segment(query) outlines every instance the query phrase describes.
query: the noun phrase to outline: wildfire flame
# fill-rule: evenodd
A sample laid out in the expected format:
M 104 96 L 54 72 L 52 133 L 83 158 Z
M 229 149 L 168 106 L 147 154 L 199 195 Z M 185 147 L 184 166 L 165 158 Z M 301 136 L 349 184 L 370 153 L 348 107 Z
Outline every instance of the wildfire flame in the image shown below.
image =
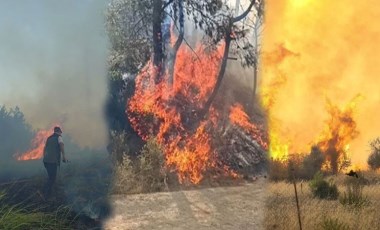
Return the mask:
M 334 162 L 337 163 L 338 168 L 331 168 L 336 171 L 343 165 L 346 160 L 350 158 L 349 154 L 350 144 L 359 134 L 357 129 L 357 125 L 353 118 L 353 116 L 358 99 L 360 99 L 360 96 L 356 96 L 346 107 L 340 108 L 329 101 L 327 101 L 327 109 L 330 115 L 330 119 L 326 121 L 326 126 L 320 136 L 317 144 L 326 156 L 327 161 L 334 167 Z
M 20 154 L 16 154 L 16 159 L 20 161 L 32 160 L 41 159 L 43 156 L 43 152 L 46 140 L 52 133 L 53 127 L 57 126 L 58 125 L 54 125 L 51 129 L 45 130 L 39 130 L 34 137 L 31 142 L 31 148 L 25 152 Z
M 262 97 L 263 104 L 269 112 L 270 151 L 272 157 L 285 157 L 290 153 L 309 153 L 311 143 L 319 143 L 326 150 L 327 140 L 339 139 L 336 148 L 342 151 L 349 148 L 353 164 L 365 165 L 369 152 L 366 143 L 379 136 L 380 120 L 372 115 L 378 113 L 380 98 L 380 92 L 377 87 L 380 83 L 380 67 L 378 63 L 380 52 L 378 44 L 380 40 L 380 27 L 375 19 L 380 13 L 380 5 L 372 1 L 355 1 L 350 4 L 342 1 L 288 0 L 267 0 L 266 5 L 266 17 L 262 45 L 260 93 Z M 331 108 L 325 106 L 325 98 L 331 98 L 333 106 L 341 107 L 359 93 L 365 98 L 357 109 L 355 116 L 350 116 L 357 127 L 349 128 L 346 120 L 339 117 L 346 113 L 344 109 L 336 110 L 332 116 Z M 325 125 L 330 126 L 325 121 L 328 115 L 334 117 L 334 125 L 330 124 L 335 131 L 327 131 Z M 359 130 L 360 134 L 354 134 Z
M 173 86 L 167 85 L 168 73 L 164 74 L 163 81 L 157 84 L 153 81 L 157 71 L 151 63 L 147 64 L 136 78 L 136 90 L 134 95 L 127 104 L 127 113 L 132 126 L 145 141 L 151 136 L 155 136 L 158 143 L 163 146 L 167 167 L 175 170 L 181 183 L 188 181 L 195 184 L 199 183 L 207 171 L 213 170 L 235 176 L 237 175 L 219 161 L 218 162 L 216 150 L 213 146 L 212 136 L 213 132 L 221 121 L 221 114 L 216 107 L 211 107 L 207 119 L 198 117 L 215 85 L 223 52 L 225 46 L 221 45 L 215 50 L 207 51 L 200 45 L 193 51 L 183 45 L 178 51 L 173 76 Z M 245 128 L 264 146 L 264 142 L 261 138 L 257 128 L 247 120 L 247 116 L 241 113 L 242 107 L 238 107 L 240 114 L 231 115 L 233 119 L 232 122 Z M 243 116 L 240 121 L 238 116 Z
M 235 104 L 235 105 L 231 107 L 229 116 L 231 123 L 232 123 L 246 130 L 253 138 L 255 140 L 260 144 L 262 148 L 266 150 L 268 149 L 268 145 L 266 140 L 264 140 L 264 136 L 262 132 L 262 129 L 258 128 L 255 124 L 251 123 L 248 116 L 244 111 L 243 106 L 240 104 Z

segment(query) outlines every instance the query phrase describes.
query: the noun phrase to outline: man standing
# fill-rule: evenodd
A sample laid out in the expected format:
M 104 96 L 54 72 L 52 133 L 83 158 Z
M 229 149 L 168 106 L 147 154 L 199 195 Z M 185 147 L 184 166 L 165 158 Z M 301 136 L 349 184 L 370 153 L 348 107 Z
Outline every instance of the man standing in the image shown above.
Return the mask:
M 54 127 L 54 133 L 50 136 L 47 139 L 44 149 L 44 153 L 43 162 L 46 169 L 47 170 L 48 178 L 46 185 L 45 192 L 45 198 L 49 198 L 51 194 L 52 188 L 55 182 L 57 173 L 57 168 L 58 168 L 60 164 L 61 155 L 62 153 L 62 161 L 65 162 L 67 161 L 65 155 L 64 148 L 64 144 L 61 136 L 62 132 L 61 128 L 57 126 L 58 127 Z

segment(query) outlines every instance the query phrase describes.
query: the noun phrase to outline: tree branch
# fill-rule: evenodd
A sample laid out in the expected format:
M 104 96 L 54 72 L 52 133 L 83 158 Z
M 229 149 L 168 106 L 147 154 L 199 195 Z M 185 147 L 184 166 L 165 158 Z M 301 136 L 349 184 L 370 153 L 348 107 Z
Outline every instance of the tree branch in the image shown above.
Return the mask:
M 256 2 L 256 0 L 251 0 L 251 2 L 248 8 L 240 15 L 234 18 L 232 18 L 232 23 L 235 23 L 245 18 L 250 12 L 252 8 Z

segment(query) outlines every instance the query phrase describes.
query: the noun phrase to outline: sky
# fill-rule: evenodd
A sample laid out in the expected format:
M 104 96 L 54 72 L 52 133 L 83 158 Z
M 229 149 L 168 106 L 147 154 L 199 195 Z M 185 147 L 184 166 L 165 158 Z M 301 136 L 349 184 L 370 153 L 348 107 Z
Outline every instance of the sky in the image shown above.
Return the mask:
M 103 107 L 107 91 L 106 70 L 109 43 L 105 29 L 105 13 L 107 4 L 106 0 L 67 0 L 63 1 L 47 0 L 0 0 L 0 104 L 9 107 L 19 106 L 24 113 L 26 119 L 34 129 L 48 129 L 55 123 L 60 123 L 64 132 L 68 134 L 80 145 L 91 147 L 100 147 L 106 143 L 106 129 L 103 117 Z

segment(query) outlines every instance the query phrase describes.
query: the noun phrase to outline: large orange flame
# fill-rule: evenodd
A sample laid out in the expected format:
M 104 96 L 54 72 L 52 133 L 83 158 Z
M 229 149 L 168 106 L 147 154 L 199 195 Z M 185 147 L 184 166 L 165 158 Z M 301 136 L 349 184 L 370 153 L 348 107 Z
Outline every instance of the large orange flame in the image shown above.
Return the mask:
M 166 162 L 169 167 L 174 167 L 178 174 L 180 181 L 189 180 L 193 183 L 199 183 L 208 167 L 215 165 L 214 161 L 213 152 L 210 146 L 210 138 L 205 130 L 207 125 L 204 121 L 196 127 L 197 114 L 204 104 L 215 83 L 221 56 L 222 45 L 218 50 L 207 53 L 203 52 L 203 47 L 199 46 L 194 53 L 189 49 L 182 46 L 178 52 L 173 76 L 174 82 L 172 86 L 168 85 L 166 80 L 168 76 L 163 77 L 165 80 L 155 85 L 153 77 L 156 73 L 153 65 L 149 63 L 144 67 L 136 79 L 136 89 L 135 94 L 128 103 L 128 112 L 129 118 L 133 127 L 144 140 L 151 136 L 155 136 L 159 144 L 163 145 L 166 158 Z M 193 135 L 190 130 L 196 130 Z
M 210 109 L 207 120 L 199 117 L 203 108 L 215 85 L 223 52 L 224 46 L 220 45 L 216 50 L 205 51 L 205 47 L 199 45 L 194 51 L 182 45 L 177 54 L 173 77 L 173 86 L 167 84 L 168 74 L 164 74 L 163 81 L 157 84 L 154 81 L 154 77 L 157 73 L 153 65 L 149 63 L 142 69 L 136 80 L 136 88 L 134 96 L 129 101 L 127 107 L 128 118 L 136 132 L 145 140 L 152 136 L 156 137 L 159 144 L 163 147 L 167 166 L 175 170 L 181 183 L 187 181 L 196 184 L 200 182 L 207 171 L 215 171 L 237 176 L 232 171 L 218 161 L 216 152 L 213 146 L 212 136 L 213 130 L 217 129 L 222 114 L 214 106 Z M 242 122 L 236 124 L 244 126 L 260 144 L 265 145 L 264 141 L 260 139 L 260 134 L 257 128 L 247 120 L 246 115 L 239 114 L 233 117 L 240 120 L 237 116 L 242 116 Z
M 325 98 L 331 98 L 331 103 L 340 107 L 349 101 L 357 94 L 363 95 L 364 99 L 358 106 L 356 114 L 352 117 L 356 123 L 356 128 L 360 133 L 355 139 L 349 138 L 342 145 L 349 146 L 353 163 L 365 165 L 369 153 L 368 142 L 379 136 L 380 120 L 374 115 L 378 113 L 380 101 L 380 91 L 378 90 L 380 69 L 378 62 L 380 54 L 380 28 L 376 20 L 380 14 L 380 5 L 375 1 L 353 1 L 348 4 L 344 1 L 310 0 L 266 0 L 266 16 L 262 47 L 260 92 L 263 97 L 263 103 L 269 109 L 270 150 L 272 156 L 281 157 L 290 153 L 305 153 L 310 151 L 310 143 L 318 142 L 320 133 L 324 133 L 325 121 L 331 112 L 325 108 Z M 345 122 L 340 122 L 341 129 L 345 129 Z
M 346 107 L 340 108 L 329 101 L 327 101 L 327 109 L 329 113 L 330 117 L 326 122 L 326 126 L 319 138 L 317 145 L 319 146 L 326 156 L 326 160 L 330 162 L 330 167 L 333 171 L 337 172 L 350 157 L 349 152 L 350 143 L 357 137 L 359 133 L 357 129 L 357 125 L 353 117 L 357 101 L 360 97 L 360 95 L 351 101 Z
M 230 113 L 229 117 L 231 122 L 232 123 L 246 130 L 253 138 L 255 140 L 260 144 L 263 149 L 267 150 L 268 147 L 267 140 L 264 139 L 265 135 L 263 133 L 262 128 L 258 128 L 256 125 L 249 121 L 249 117 L 248 116 L 245 112 L 242 105 L 240 104 L 235 104 L 235 105 L 231 107 Z

